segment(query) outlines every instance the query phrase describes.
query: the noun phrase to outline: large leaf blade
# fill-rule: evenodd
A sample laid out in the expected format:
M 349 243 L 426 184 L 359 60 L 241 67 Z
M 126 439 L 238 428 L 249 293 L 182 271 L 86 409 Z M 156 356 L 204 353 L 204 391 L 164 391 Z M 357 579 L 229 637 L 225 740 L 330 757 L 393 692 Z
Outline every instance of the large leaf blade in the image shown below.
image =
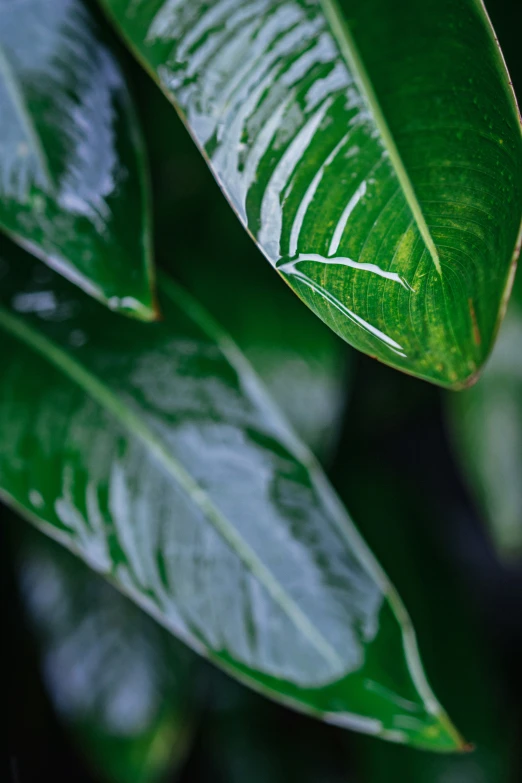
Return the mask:
M 0 11 L 0 227 L 24 247 L 109 306 L 149 321 L 156 316 L 153 298 L 148 196 L 143 145 L 137 120 L 123 73 L 89 12 L 79 0 L 57 0 L 51 4 L 41 0 L 1 0 Z
M 301 302 L 267 264 L 256 263 L 256 249 L 220 194 L 209 170 L 176 114 L 157 89 L 151 93 L 148 79 L 142 76 L 137 93 L 148 103 L 143 125 L 149 156 L 155 211 L 155 235 L 162 267 L 173 275 L 214 317 L 234 339 L 297 434 L 323 463 L 330 459 L 339 437 L 340 421 L 350 393 L 353 352 Z M 191 257 L 191 264 L 178 264 L 178 258 Z M 171 246 L 176 246 L 176 258 L 167 251 Z M 215 238 L 220 238 L 220 246 L 216 248 Z M 203 222 L 206 230 L 198 230 Z
M 349 343 L 391 365 L 440 384 L 457 388 L 474 379 L 490 350 L 509 290 L 511 270 L 522 213 L 522 139 L 518 113 L 503 61 L 482 5 L 474 0 L 424 3 L 421 12 L 418 3 L 356 0 L 250 0 L 246 2 L 130 2 L 126 0 L 102 0 L 129 43 L 178 109 L 238 215 L 270 262 L 312 309 Z
M 522 337 L 522 281 L 519 273 L 514 282 L 513 291 L 498 341 L 479 385 L 454 399 L 447 399 L 447 407 L 457 456 L 461 461 L 462 471 L 479 503 L 498 553 L 506 562 L 522 557 L 522 495 L 520 479 L 520 469 L 522 458 L 522 366 L 520 348 Z M 491 2 L 491 11 L 495 13 L 497 26 L 501 35 L 518 96 L 522 90 L 522 61 L 520 60 L 517 31 L 522 21 L 522 8 L 517 2 L 504 3 Z
M 146 327 L 114 316 L 55 275 L 42 284 L 42 266 L 3 254 L 0 322 L 4 336 L 0 412 L 0 490 L 6 501 L 101 572 L 179 637 L 241 680 L 272 697 L 327 720 L 394 740 L 445 750 L 459 749 L 462 744 L 424 679 L 411 626 L 401 602 L 368 551 L 309 452 L 294 437 L 265 396 L 239 352 L 200 308 L 172 284 L 163 283 L 164 322 Z M 419 718 L 413 730 L 400 730 L 394 722 L 405 700 Z

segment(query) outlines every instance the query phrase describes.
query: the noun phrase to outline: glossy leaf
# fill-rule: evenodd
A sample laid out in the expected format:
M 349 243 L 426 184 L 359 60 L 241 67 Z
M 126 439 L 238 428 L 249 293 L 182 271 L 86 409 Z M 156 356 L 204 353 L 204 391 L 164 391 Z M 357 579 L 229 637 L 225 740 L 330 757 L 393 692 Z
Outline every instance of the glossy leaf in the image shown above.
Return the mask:
M 522 280 L 519 273 L 516 278 L 505 321 L 500 332 L 498 342 L 479 385 L 465 394 L 447 398 L 448 419 L 457 457 L 461 459 L 462 471 L 481 507 L 490 529 L 493 541 L 501 558 L 507 561 L 522 558 L 522 374 L 522 360 L 520 348 L 522 341 Z M 522 22 L 522 6 L 515 0 L 491 0 L 491 11 L 495 13 L 506 51 L 506 55 L 518 96 L 522 93 L 522 68 L 518 31 Z
M 473 381 L 490 349 L 509 291 L 513 258 L 522 217 L 522 136 L 517 109 L 503 61 L 480 0 L 429 0 L 420 7 L 417 0 L 245 0 L 152 0 L 101 0 L 126 39 L 178 109 L 238 215 L 272 265 L 311 308 L 349 343 L 393 366 L 445 386 L 457 388 Z
M 39 642 L 41 665 L 48 692 L 57 711 L 72 734 L 80 751 L 101 779 L 114 783 L 156 783 L 169 780 L 186 755 L 195 724 L 194 705 L 197 688 L 195 660 L 191 653 L 132 603 L 62 547 L 36 532 L 24 531 L 17 555 L 19 580 L 26 609 Z
M 471 488 L 483 509 L 494 541 L 501 556 L 507 559 L 520 558 L 522 554 L 522 305 L 522 280 L 517 277 L 507 314 L 496 346 L 480 384 L 462 394 L 447 400 L 453 437 L 464 475 L 469 479 Z
M 184 283 L 190 285 L 190 290 L 219 320 L 233 337 L 287 420 L 299 436 L 322 462 L 329 462 L 337 446 L 342 420 L 351 391 L 353 356 L 345 345 L 301 304 L 272 274 L 269 279 L 256 273 L 264 268 L 256 265 L 244 275 L 235 275 L 233 265 L 223 264 L 231 276 L 211 269 L 212 264 L 203 258 L 182 275 Z
M 255 263 L 257 251 L 224 200 L 201 156 L 175 113 L 158 90 L 150 91 L 150 81 L 137 78 L 136 93 L 147 105 L 143 125 L 149 156 L 155 208 L 155 235 L 162 267 L 171 272 L 205 306 L 235 340 L 296 432 L 322 461 L 328 461 L 337 443 L 342 415 L 349 396 L 353 352 L 301 302 L 267 264 Z M 189 257 L 192 263 L 180 264 L 179 258 Z M 171 247 L 176 247 L 176 254 L 169 253 Z
M 280 418 L 237 349 L 197 304 L 173 284 L 165 280 L 161 299 L 164 321 L 148 326 L 119 318 L 40 265 L 16 256 L 12 245 L 4 250 L 0 294 L 3 361 L 0 370 L 0 491 L 5 500 L 107 577 L 179 637 L 254 689 L 329 721 L 397 741 L 449 751 L 461 748 L 461 741 L 428 688 L 420 665 L 414 637 L 404 607 L 362 541 L 313 458 Z M 418 719 L 412 730 L 398 726 L 405 698 Z
M 152 278 L 149 210 L 143 146 L 131 99 L 119 66 L 88 11 L 79 0 L 0 0 L 0 227 L 31 252 L 110 307 L 149 321 L 155 317 L 151 283 Z
M 326 329 L 285 287 L 274 290 L 271 285 L 262 286 L 253 274 L 248 280 L 236 276 L 234 285 L 227 285 L 229 297 L 234 289 L 238 296 L 234 299 L 235 307 L 225 295 L 224 302 L 229 302 L 228 315 L 222 321 L 237 341 L 241 349 L 296 432 L 321 460 L 330 460 L 337 444 L 343 415 L 349 398 L 352 376 L 352 357 L 332 332 Z M 212 274 L 204 287 L 209 295 Z M 203 294 L 203 285 L 194 285 Z

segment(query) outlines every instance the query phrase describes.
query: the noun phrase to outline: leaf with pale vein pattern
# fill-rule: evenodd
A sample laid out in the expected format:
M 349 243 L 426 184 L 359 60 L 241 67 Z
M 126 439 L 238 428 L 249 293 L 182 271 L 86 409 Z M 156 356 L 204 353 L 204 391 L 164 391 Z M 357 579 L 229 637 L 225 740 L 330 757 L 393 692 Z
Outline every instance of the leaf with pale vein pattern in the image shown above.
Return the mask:
M 474 380 L 491 347 L 509 290 L 513 258 L 522 215 L 522 137 L 518 113 L 500 52 L 480 0 L 405 0 L 215 0 L 101 0 L 123 35 L 178 109 L 238 215 L 269 261 L 312 309 L 349 343 L 389 364 L 442 385 L 457 388 Z
M 133 106 L 120 66 L 104 41 L 90 13 L 79 0 L 0 0 L 0 227 L 18 243 L 110 307 L 146 320 L 154 319 L 148 197 L 143 145 Z
M 371 555 L 310 453 L 294 436 L 265 395 L 239 351 L 191 298 L 166 280 L 161 299 L 164 321 L 148 326 L 116 316 L 9 244 L 1 255 L 0 312 L 3 351 L 0 374 L 0 493 L 8 502 L 106 576 L 179 637 L 244 682 L 270 696 L 326 720 L 396 741 L 447 751 L 461 749 L 461 741 L 429 689 L 420 664 L 411 625 L 400 599 Z M 415 720 L 400 721 L 404 712 Z

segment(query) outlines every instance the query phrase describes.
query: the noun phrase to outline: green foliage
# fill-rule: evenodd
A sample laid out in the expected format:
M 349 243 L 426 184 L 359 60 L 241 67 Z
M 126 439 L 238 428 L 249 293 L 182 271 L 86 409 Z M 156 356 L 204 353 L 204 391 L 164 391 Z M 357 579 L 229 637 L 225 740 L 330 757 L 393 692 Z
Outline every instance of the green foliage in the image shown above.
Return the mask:
M 149 208 L 143 146 L 135 111 L 121 69 L 93 18 L 80 0 L 0 0 L 0 227 L 7 231 L 17 242 L 109 306 L 148 321 L 155 317 L 151 286 L 152 270 Z
M 509 79 L 485 12 L 477 0 L 428 0 L 419 12 L 417 0 L 355 0 L 338 4 L 337 0 L 245 0 L 241 3 L 196 1 L 135 3 L 130 0 L 102 0 L 121 32 L 180 113 L 241 220 L 266 257 L 302 299 L 341 336 L 355 347 L 407 372 L 456 389 L 474 380 L 491 348 L 512 280 L 514 251 L 522 218 L 522 133 Z
M 522 282 L 519 274 L 515 279 L 513 291 L 497 344 L 480 384 L 465 393 L 447 400 L 450 427 L 463 472 L 481 508 L 499 556 L 507 564 L 515 566 L 522 556 L 522 486 L 519 479 L 522 456 L 522 361 L 520 349 L 522 338 Z M 509 23 L 510 0 L 496 0 L 492 10 L 503 10 L 499 17 L 504 37 L 511 45 L 508 53 L 519 53 L 517 26 Z M 514 57 L 510 62 L 513 83 L 518 91 L 522 91 L 522 58 Z M 522 22 L 521 7 L 518 6 L 518 21 Z
M 96 780 L 118 783 L 250 783 L 299 782 L 513 783 L 517 676 L 502 670 L 520 654 L 516 574 L 522 550 L 522 499 L 518 477 L 522 454 L 521 376 L 522 288 L 519 280 L 485 375 L 474 388 L 443 398 L 462 474 L 511 570 L 503 569 L 480 528 L 462 523 L 470 510 L 442 436 L 439 386 L 458 390 L 476 381 L 494 344 L 509 298 L 522 234 L 522 136 L 520 119 L 500 49 L 480 0 L 315 0 L 98 0 L 0 0 L 0 498 L 17 513 L 13 547 L 4 548 L 3 569 L 13 569 L 49 701 Z M 514 12 L 509 0 L 490 0 L 520 88 L 522 79 Z M 512 637 L 503 625 L 500 593 L 508 594 Z M 452 719 L 431 692 L 418 652 L 416 632 L 426 669 Z M 345 343 L 406 373 L 396 373 L 352 351 Z M 343 503 L 356 512 L 357 530 Z
M 162 322 L 147 328 L 114 315 L 50 270 L 43 282 L 41 266 L 9 245 L 2 255 L 3 271 L 0 299 L 0 325 L 4 338 L 4 359 L 0 378 L 0 420 L 4 437 L 0 454 L 0 484 L 3 497 L 47 532 L 83 558 L 193 648 L 267 694 L 336 723 L 401 741 L 444 750 L 457 749 L 462 743 L 428 689 L 418 660 L 415 642 L 403 605 L 365 546 L 313 458 L 283 422 L 235 346 L 185 292 L 165 279 L 161 287 Z M 400 728 L 401 700 L 407 700 L 417 719 L 412 731 Z
M 220 192 L 206 165 L 176 114 L 170 110 L 159 90 L 151 90 L 147 75 L 137 72 L 136 94 L 148 105 L 143 121 L 152 172 L 158 257 L 165 269 L 179 280 L 234 338 L 297 433 L 323 462 L 330 459 L 339 436 L 338 424 L 348 400 L 354 357 L 354 352 L 302 304 L 261 259 Z M 216 253 L 214 243 L 215 235 L 220 236 L 225 252 Z M 190 259 L 190 263 L 178 263 L 179 258 Z M 204 232 L 199 230 L 202 220 L 207 228 Z M 171 220 L 174 212 L 180 222 Z M 168 250 L 175 246 L 175 255 Z

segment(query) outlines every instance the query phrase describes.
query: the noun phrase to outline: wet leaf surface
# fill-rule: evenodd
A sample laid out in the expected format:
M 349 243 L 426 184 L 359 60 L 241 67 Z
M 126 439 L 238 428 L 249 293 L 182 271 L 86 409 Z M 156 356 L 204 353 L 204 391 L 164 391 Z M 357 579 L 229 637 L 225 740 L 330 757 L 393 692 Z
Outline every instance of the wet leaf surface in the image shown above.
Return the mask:
M 3 360 L 0 372 L 0 494 L 10 504 L 108 578 L 180 638 L 245 683 L 271 697 L 331 722 L 396 741 L 444 751 L 461 750 L 462 742 L 432 694 L 423 675 L 411 626 L 400 599 L 371 555 L 311 454 L 294 436 L 271 403 L 238 350 L 194 300 L 168 280 L 162 280 L 162 322 L 148 326 L 116 316 L 7 242 L 2 252 L 0 328 L 3 333 Z M 416 718 L 410 725 L 400 719 L 406 713 Z
M 0 0 L 0 227 L 24 247 L 109 306 L 148 321 L 154 318 L 147 184 L 142 139 L 122 71 L 89 12 L 79 0 Z
M 481 3 L 474 0 L 429 0 L 420 7 L 416 0 L 249 0 L 245 2 L 193 0 L 141 2 L 101 0 L 126 40 L 177 108 L 240 219 L 271 264 L 318 316 L 355 347 L 407 372 L 455 389 L 473 381 L 489 353 L 509 290 L 510 274 L 522 216 L 522 138 L 519 117 L 500 51 Z

